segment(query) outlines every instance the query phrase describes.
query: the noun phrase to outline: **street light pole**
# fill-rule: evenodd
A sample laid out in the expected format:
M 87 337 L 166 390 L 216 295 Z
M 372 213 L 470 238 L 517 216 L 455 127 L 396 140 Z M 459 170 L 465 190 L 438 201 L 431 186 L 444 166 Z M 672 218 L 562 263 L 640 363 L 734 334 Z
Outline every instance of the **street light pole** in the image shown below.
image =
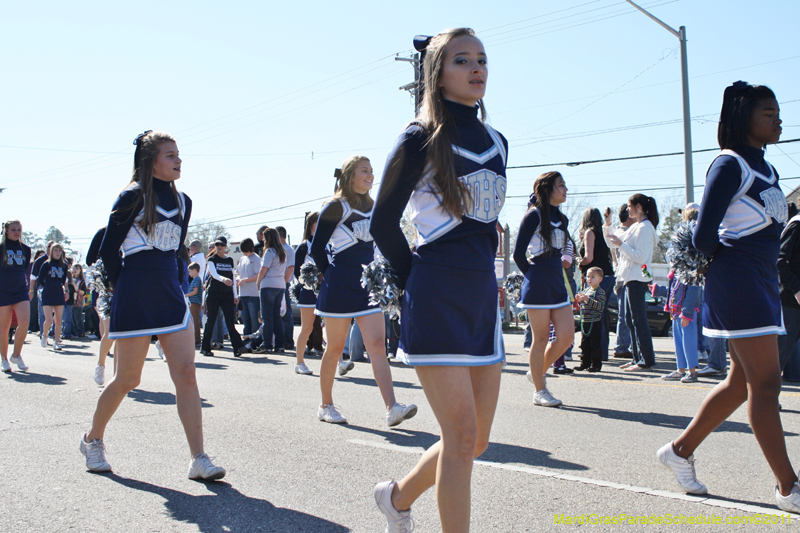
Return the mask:
M 691 140 L 691 122 L 688 79 L 688 68 L 686 31 L 685 26 L 681 26 L 678 32 L 677 31 L 630 0 L 626 1 L 649 17 L 679 39 L 680 43 L 683 109 L 684 143 L 686 201 L 689 203 L 694 201 L 693 183 L 692 145 Z

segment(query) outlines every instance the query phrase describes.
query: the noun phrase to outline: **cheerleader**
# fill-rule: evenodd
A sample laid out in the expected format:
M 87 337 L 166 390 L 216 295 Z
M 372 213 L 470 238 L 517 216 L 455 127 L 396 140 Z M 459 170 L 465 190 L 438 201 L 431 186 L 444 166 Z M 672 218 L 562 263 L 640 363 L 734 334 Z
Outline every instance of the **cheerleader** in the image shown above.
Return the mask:
M 116 339 L 115 373 L 99 397 L 91 428 L 81 439 L 80 447 L 89 470 L 99 472 L 112 470 L 106 459 L 103 437 L 107 424 L 127 394 L 139 384 L 152 335 L 157 335 L 162 345 L 176 391 L 178 413 L 184 428 L 192 458 L 188 475 L 190 479 L 209 480 L 224 478 L 225 470 L 214 465 L 204 452 L 201 404 L 195 373 L 192 318 L 178 278 L 177 251 L 185 240 L 192 207 L 191 200 L 174 186 L 174 181 L 180 178 L 181 162 L 175 140 L 165 133 L 149 131 L 137 136 L 132 180 L 116 201 L 99 251 L 114 291 L 110 310 L 109 339 Z
M 534 405 L 556 407 L 562 404 L 547 388 L 544 375 L 549 366 L 564 353 L 574 340 L 574 320 L 562 264 L 561 251 L 567 241 L 568 220 L 558 207 L 566 201 L 568 189 L 560 172 L 549 172 L 539 176 L 534 183 L 529 209 L 522 219 L 514 251 L 514 260 L 524 277 L 520 300 L 517 307 L 526 309 L 533 339 L 529 353 L 529 370 L 528 378 L 536 388 L 533 398 Z M 548 343 L 550 324 L 554 327 L 555 340 Z
M 41 338 L 41 347 L 47 348 L 47 336 L 52 324 L 54 328 L 54 336 L 53 351 L 62 351 L 60 344 L 62 316 L 65 304 L 65 285 L 67 281 L 68 266 L 64 258 L 64 251 L 61 244 L 57 243 L 50 248 L 49 259 L 42 264 L 38 277 L 38 281 L 43 287 L 41 298 L 45 317 Z
M 780 416 L 778 399 L 781 383 L 777 336 L 784 333 L 780 302 L 777 263 L 781 231 L 788 214 L 786 201 L 779 185 L 777 172 L 764 158 L 764 146 L 778 142 L 782 129 L 775 94 L 766 86 L 755 86 L 739 81 L 725 89 L 718 131 L 718 140 L 722 151 L 710 166 L 693 242 L 698 251 L 713 257 L 706 274 L 703 316 L 703 335 L 729 339 L 731 363 L 727 378 L 709 393 L 692 421 L 679 437 L 658 450 L 657 456 L 664 465 L 672 470 L 682 488 L 688 493 L 705 494 L 708 490 L 696 477 L 693 453 L 703 440 L 746 401 L 751 428 L 777 481 L 775 496 L 779 509 L 800 514 L 800 484 L 788 456 Z
M 14 338 L 14 346 L 11 360 L 20 370 L 24 371 L 28 369 L 21 356 L 21 352 L 27 333 L 27 325 L 30 320 L 30 306 L 29 279 L 31 271 L 31 249 L 21 241 L 22 227 L 20 220 L 9 220 L 2 225 L 2 237 L 0 241 L 0 356 L 2 360 L 2 371 L 7 373 L 12 371 L 7 357 L 9 338 L 8 334 L 12 319 L 12 312 L 16 314 L 18 326 Z
M 391 532 L 412 531 L 410 507 L 422 493 L 435 484 L 442 532 L 468 532 L 470 520 L 470 488 L 473 459 L 486 451 L 498 397 L 504 350 L 494 265 L 498 245 L 497 218 L 505 200 L 507 140 L 484 122 L 483 99 L 488 71 L 484 48 L 471 29 L 463 28 L 444 31 L 428 40 L 423 68 L 424 99 L 416 120 L 404 130 L 388 158 L 371 226 L 377 244 L 398 277 L 398 284 L 405 289 L 401 309 L 399 358 L 414 368 L 441 430 L 441 440 L 426 451 L 414 469 L 403 480 L 380 482 L 374 489 L 375 502 L 386 517 Z M 418 235 L 412 253 L 399 224 L 407 204 Z
M 207 256 L 207 271 L 209 275 L 209 285 L 206 297 L 206 308 L 207 318 L 202 341 L 201 354 L 205 356 L 213 356 L 211 349 L 211 340 L 219 311 L 221 310 L 228 330 L 233 349 L 233 357 L 240 357 L 244 344 L 235 326 L 235 308 L 239 301 L 237 284 L 234 279 L 234 260 L 226 255 L 227 239 L 223 236 L 219 236 L 214 243 L 215 250 Z
M 294 369 L 295 373 L 309 375 L 313 373 L 304 362 L 304 353 L 307 341 L 312 331 L 316 317 L 314 311 L 317 299 L 314 292 L 301 286 L 297 300 L 301 315 L 301 328 L 296 345 L 297 362 Z M 306 262 L 313 263 L 313 259 L 309 253 L 309 246 L 317 226 L 319 212 L 313 212 L 306 215 L 303 241 L 295 251 L 294 276 L 299 279 L 301 267 Z
M 393 427 L 414 416 L 417 411 L 416 405 L 405 405 L 396 402 L 389 363 L 386 355 L 384 319 L 380 307 L 370 304 L 368 292 L 360 284 L 364 265 L 371 263 L 374 258 L 374 247 L 370 229 L 373 201 L 369 194 L 374 178 L 370 161 L 364 156 L 352 156 L 336 171 L 337 185 L 335 195 L 321 210 L 311 246 L 311 254 L 319 270 L 323 275 L 314 314 L 324 317 L 328 343 L 323 354 L 320 369 L 320 382 L 322 402 L 318 410 L 318 419 L 331 423 L 347 423 L 346 419 L 333 404 L 332 389 L 337 363 L 342 355 L 352 320 L 356 320 L 362 332 L 365 348 L 369 354 L 374 376 L 386 406 L 386 418 L 388 426 Z M 354 366 L 351 361 L 339 366 L 339 375 L 343 375 Z

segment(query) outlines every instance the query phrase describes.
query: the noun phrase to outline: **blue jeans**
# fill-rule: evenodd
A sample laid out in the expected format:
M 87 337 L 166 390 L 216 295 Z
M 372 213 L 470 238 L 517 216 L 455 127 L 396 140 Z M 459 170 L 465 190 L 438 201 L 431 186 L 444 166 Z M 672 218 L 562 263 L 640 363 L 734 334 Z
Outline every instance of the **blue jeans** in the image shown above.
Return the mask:
M 709 352 L 707 364 L 706 366 L 713 368 L 716 370 L 725 370 L 727 366 L 726 339 L 713 337 L 707 337 L 707 341 L 709 345 Z
M 38 287 L 36 290 L 38 298 L 37 297 L 38 303 L 38 313 L 39 327 L 39 331 L 42 332 L 45 319 L 43 308 L 42 299 L 42 288 Z M 47 332 L 43 332 L 44 335 L 47 335 Z
M 240 296 L 240 302 L 242 306 L 243 335 L 249 335 L 259 330 L 258 314 L 260 305 L 259 296 Z
M 83 316 L 83 310 L 82 306 L 76 307 L 74 306 L 69 308 L 72 315 L 72 320 L 73 330 L 74 334 L 78 337 L 83 337 L 85 333 L 84 323 Z
M 294 323 L 291 302 L 291 299 L 289 291 L 289 284 L 287 284 L 285 294 L 286 308 L 286 312 L 283 317 L 283 324 L 285 343 L 294 345 L 293 334 Z
M 616 344 L 614 348 L 614 353 L 617 354 L 631 351 L 631 334 L 626 321 L 626 306 L 625 301 L 626 289 L 624 285 L 620 289 L 619 293 L 617 296 L 618 306 L 618 319 L 616 327 L 617 338 L 616 339 Z
M 615 282 L 614 276 L 604 276 L 600 284 L 606 296 L 606 304 L 603 309 L 601 323 L 602 327 L 601 332 L 601 348 L 600 346 L 603 361 L 608 361 L 609 343 L 609 338 L 610 320 L 608 312 L 608 302 L 613 296 L 613 289 Z
M 284 332 L 282 318 L 280 315 L 281 302 L 285 289 L 279 288 L 270 288 L 266 287 L 260 289 L 260 296 L 261 310 L 263 325 L 263 333 L 264 343 L 267 348 L 274 346 L 275 349 L 283 349 L 285 342 Z M 273 333 L 275 337 L 275 342 L 273 346 Z
M 702 301 L 701 301 L 698 309 L 695 314 L 695 319 L 697 331 L 697 348 L 698 352 L 703 351 L 708 352 L 710 348 L 706 339 L 702 331 L 703 326 L 702 313 Z
M 626 313 L 626 321 L 632 337 L 631 346 L 634 364 L 648 368 L 655 365 L 655 359 L 651 333 L 647 319 L 645 299 L 645 293 L 648 289 L 646 283 L 637 281 L 630 281 L 625 285 L 626 291 L 625 299 Z
M 681 324 L 681 320 L 679 317 L 674 319 L 673 324 L 673 333 L 676 352 L 676 364 L 678 369 L 687 369 L 696 368 L 698 363 L 697 338 L 697 323 L 691 320 L 685 328 Z
M 362 333 L 361 332 L 357 322 L 354 320 L 350 329 L 347 342 L 349 356 L 351 361 L 365 360 L 365 350 Z
M 62 337 L 67 338 L 72 337 L 74 334 L 73 330 L 71 306 L 67 305 L 63 306 L 62 319 Z

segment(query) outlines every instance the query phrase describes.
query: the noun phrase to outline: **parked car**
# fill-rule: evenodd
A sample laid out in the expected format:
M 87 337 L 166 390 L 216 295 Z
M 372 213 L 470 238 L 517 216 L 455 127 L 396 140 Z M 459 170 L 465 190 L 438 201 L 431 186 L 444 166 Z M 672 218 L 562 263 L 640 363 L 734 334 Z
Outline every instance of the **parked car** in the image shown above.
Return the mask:
M 660 297 L 656 298 L 645 292 L 645 300 L 648 323 L 653 336 L 671 336 L 672 322 L 669 315 L 664 309 L 664 299 Z M 614 329 L 618 318 L 618 301 L 616 295 L 612 294 L 611 299 L 607 302 L 607 306 L 612 327 Z M 580 314 L 574 313 L 575 331 L 580 331 Z

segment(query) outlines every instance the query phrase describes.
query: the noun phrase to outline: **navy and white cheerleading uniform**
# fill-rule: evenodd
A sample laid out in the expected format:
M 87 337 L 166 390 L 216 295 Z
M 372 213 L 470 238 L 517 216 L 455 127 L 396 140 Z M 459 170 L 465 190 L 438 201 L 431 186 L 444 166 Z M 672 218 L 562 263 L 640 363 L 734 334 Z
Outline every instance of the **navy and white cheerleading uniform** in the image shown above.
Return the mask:
M 370 203 L 368 194 L 359 195 L 359 206 L 351 206 L 343 199 L 334 200 L 325 205 L 320 213 L 319 219 L 312 243 L 310 253 L 323 276 L 316 304 L 315 314 L 325 317 L 342 318 L 356 317 L 383 312 L 379 306 L 370 304 L 368 291 L 361 286 L 361 279 L 364 265 L 371 263 L 374 258 L 374 249 L 373 238 L 370 233 L 370 220 L 372 209 L 365 211 L 359 210 Z
M 559 210 L 551 205 L 549 218 L 552 227 L 551 236 L 551 250 L 548 256 L 545 252 L 545 242 L 541 235 L 541 214 L 538 208 L 532 208 L 524 216 L 519 229 L 513 256 L 516 264 L 524 276 L 518 307 L 528 309 L 554 309 L 571 305 L 564 277 L 561 254 L 566 242 L 566 228 L 562 222 Z
M 99 253 L 114 289 L 111 305 L 109 339 L 115 339 L 173 333 L 187 328 L 192 320 L 188 304 L 180 285 L 177 263 L 177 251 L 185 240 L 192 207 L 191 200 L 179 191 L 177 204 L 168 182 L 153 178 L 153 193 L 157 195 L 157 222 L 148 235 L 141 225 L 144 214 L 144 200 L 139 183 L 131 183 L 119 196 L 114 205 Z
M 19 240 L 13 241 L 6 238 L 5 245 L 5 257 L 0 258 L 0 307 L 9 306 L 24 301 L 29 301 L 29 280 L 31 269 L 31 249 Z
M 371 231 L 379 248 L 397 274 L 399 285 L 405 288 L 401 309 L 401 327 L 398 357 L 410 366 L 481 366 L 494 364 L 505 360 L 494 263 L 498 245 L 497 218 L 504 204 L 507 185 L 506 176 L 507 142 L 503 136 L 477 118 L 478 109 L 444 100 L 444 105 L 455 126 L 451 134 L 456 174 L 469 189 L 472 200 L 461 217 L 453 216 L 442 207 L 431 169 L 426 166 L 428 132 L 418 124 L 412 124 L 402 133 L 388 158 L 372 221 Z M 415 251 L 411 251 L 398 223 L 408 204 L 410 219 L 417 231 Z
M 706 187 L 693 240 L 695 247 L 702 252 L 713 257 L 706 274 L 703 319 L 703 334 L 713 337 L 736 338 L 785 333 L 780 300 L 777 262 L 782 228 L 788 217 L 787 203 L 779 185 L 777 172 L 764 158 L 763 151 L 749 146 L 741 146 L 731 150 L 723 150 L 711 165 L 707 175 Z
M 39 284 L 43 287 L 41 295 L 42 306 L 64 306 L 66 301 L 64 291 L 64 286 L 67 281 L 67 277 L 68 265 L 62 260 L 57 261 L 50 259 L 42 264 L 39 273 L 38 280 Z
M 295 251 L 295 255 L 294 276 L 299 279 L 301 268 L 304 263 L 314 263 L 313 257 L 309 254 L 309 245 L 308 241 L 303 241 L 297 248 Z M 313 291 L 301 286 L 298 297 L 298 307 L 303 308 L 316 308 L 317 298 Z

